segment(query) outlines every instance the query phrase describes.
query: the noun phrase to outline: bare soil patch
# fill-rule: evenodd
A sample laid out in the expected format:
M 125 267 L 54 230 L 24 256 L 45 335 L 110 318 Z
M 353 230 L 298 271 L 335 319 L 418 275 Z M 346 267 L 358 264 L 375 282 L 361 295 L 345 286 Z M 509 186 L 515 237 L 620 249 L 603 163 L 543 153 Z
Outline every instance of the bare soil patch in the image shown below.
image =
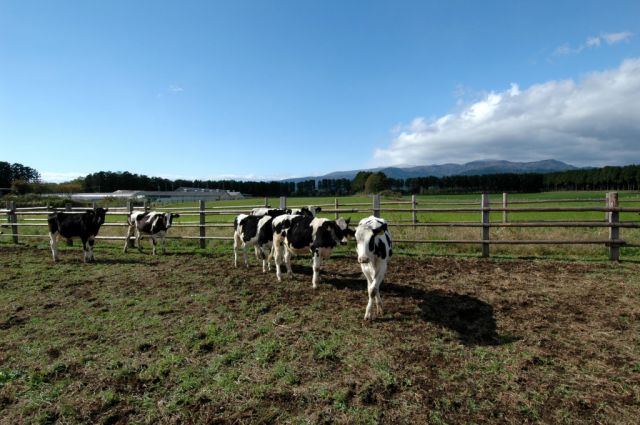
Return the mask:
M 319 290 L 312 290 L 310 260 L 300 258 L 294 266 L 295 279 L 277 283 L 274 272 L 263 274 L 254 259 L 251 269 L 233 268 L 231 255 L 179 253 L 156 257 L 135 252 L 123 255 L 114 249 L 96 249 L 97 263 L 84 265 L 77 249 L 62 250 L 62 261 L 54 265 L 47 250 L 0 246 L 0 423 L 40 422 L 141 423 L 441 423 L 636 423 L 640 413 L 640 265 L 633 263 L 620 264 L 540 261 L 507 261 L 444 257 L 393 257 L 381 292 L 386 314 L 371 324 L 362 320 L 366 303 L 365 282 L 352 251 L 343 251 L 324 266 Z

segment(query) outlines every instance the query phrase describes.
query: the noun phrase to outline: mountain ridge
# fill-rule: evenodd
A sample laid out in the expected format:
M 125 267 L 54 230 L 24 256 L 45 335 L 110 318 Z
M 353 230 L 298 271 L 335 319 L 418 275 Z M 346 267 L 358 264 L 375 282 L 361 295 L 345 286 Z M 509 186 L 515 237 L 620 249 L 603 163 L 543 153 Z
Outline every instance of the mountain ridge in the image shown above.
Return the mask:
M 308 180 L 339 179 L 345 178 L 352 180 L 359 171 L 376 172 L 383 172 L 388 178 L 401 179 L 432 176 L 441 177 L 457 175 L 477 175 L 511 173 L 542 173 L 571 170 L 579 168 L 564 162 L 552 159 L 538 161 L 526 162 L 517 162 L 502 160 L 477 160 L 462 164 L 451 163 L 401 167 L 382 167 L 333 172 L 319 176 L 313 176 L 284 179 L 285 182 L 298 182 Z

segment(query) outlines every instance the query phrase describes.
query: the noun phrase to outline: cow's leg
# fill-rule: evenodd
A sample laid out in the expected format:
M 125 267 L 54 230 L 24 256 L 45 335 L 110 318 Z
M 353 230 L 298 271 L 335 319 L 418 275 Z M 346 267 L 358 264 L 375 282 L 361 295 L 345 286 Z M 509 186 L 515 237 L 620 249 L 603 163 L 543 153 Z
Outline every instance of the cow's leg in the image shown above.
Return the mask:
M 83 250 L 83 259 L 84 263 L 87 263 L 89 259 L 87 245 L 87 237 L 85 236 L 86 237 L 81 237 L 81 239 Z
M 370 320 L 373 318 L 372 313 L 372 309 L 374 301 L 376 289 L 374 284 L 372 283 L 368 283 L 368 302 L 365 313 L 364 320 Z
M 273 249 L 272 254 L 274 255 L 276 274 L 277 279 L 279 282 L 282 280 L 281 275 L 281 267 L 283 260 L 284 253 L 283 251 L 283 247 L 281 246 L 274 246 Z
M 50 244 L 52 253 L 53 261 L 55 262 L 59 260 L 57 248 L 57 244 L 58 232 L 52 232 L 54 233 L 49 232 L 50 240 Z
M 271 270 L 270 267 L 271 262 L 273 261 L 274 265 L 276 265 L 275 258 L 275 256 L 277 248 L 275 244 L 273 242 L 270 247 L 269 254 L 267 258 L 268 265 L 268 269 L 269 271 Z
M 88 240 L 89 247 L 88 249 L 89 255 L 89 259 L 91 262 L 95 261 L 94 252 L 93 250 L 95 241 L 95 236 L 90 236 Z
M 267 270 L 271 272 L 271 263 L 270 261 L 272 257 L 272 253 L 273 247 L 271 243 L 268 243 L 262 247 L 263 263 L 263 273 L 264 271 L 264 262 L 266 262 Z M 270 250 L 268 255 L 266 255 L 264 251 L 266 249 Z
M 262 262 L 262 269 L 263 273 L 266 273 L 266 258 L 264 253 L 263 246 L 257 245 L 255 245 L 254 248 L 257 260 Z
M 291 265 L 291 260 L 292 254 L 288 248 L 284 247 L 284 257 L 285 263 L 287 270 L 287 274 L 289 278 L 292 278 L 293 276 Z
M 234 233 L 234 242 L 233 246 L 234 252 L 234 267 L 238 268 L 237 267 L 238 251 L 239 244 L 242 242 L 239 239 L 239 235 L 236 233 Z
M 152 242 L 152 255 L 156 256 L 156 240 L 155 236 L 151 235 L 150 237 Z
M 383 314 L 383 304 L 380 295 L 379 291 L 380 287 L 385 275 L 387 266 L 386 261 L 379 264 L 374 280 L 375 292 L 375 296 L 377 315 L 382 316 Z
M 127 230 L 127 234 L 126 235 L 124 244 L 123 253 L 127 253 L 130 238 L 133 234 L 133 230 L 134 230 L 133 226 L 130 225 Z
M 320 269 L 322 262 L 322 260 L 318 251 L 316 250 L 313 254 L 313 271 L 312 286 L 315 290 L 320 280 Z
M 141 251 L 142 253 L 141 239 L 141 235 L 142 237 L 140 230 L 136 228 L 135 231 L 135 242 L 140 253 Z
M 368 301 L 365 312 L 364 320 L 372 320 L 372 309 L 374 301 L 375 290 L 373 272 L 369 263 L 365 264 L 361 264 L 362 271 L 367 281 Z
M 242 248 L 243 260 L 246 268 L 249 268 L 248 257 L 247 252 L 247 248 L 246 243 L 242 243 Z

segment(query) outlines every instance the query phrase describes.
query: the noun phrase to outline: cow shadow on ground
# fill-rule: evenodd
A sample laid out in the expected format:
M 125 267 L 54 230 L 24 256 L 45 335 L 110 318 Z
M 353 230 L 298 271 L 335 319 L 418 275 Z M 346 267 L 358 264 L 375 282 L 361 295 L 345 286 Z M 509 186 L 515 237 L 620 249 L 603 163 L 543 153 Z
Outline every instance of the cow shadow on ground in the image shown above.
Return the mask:
M 430 290 L 425 290 L 411 286 L 392 283 L 383 282 L 381 289 L 382 298 L 384 303 L 385 295 L 411 299 L 417 301 L 420 311 L 419 315 L 421 319 L 456 332 L 461 343 L 465 345 L 501 345 L 513 342 L 521 338 L 510 335 L 499 335 L 493 308 L 490 304 L 475 297 L 438 289 Z M 349 289 L 366 293 L 366 285 L 365 280 L 361 273 L 353 273 L 349 274 L 342 274 L 330 279 L 325 279 L 324 283 L 329 284 L 338 289 Z M 414 313 L 403 313 L 390 317 L 388 309 L 385 316 L 376 320 L 383 321 L 413 320 Z

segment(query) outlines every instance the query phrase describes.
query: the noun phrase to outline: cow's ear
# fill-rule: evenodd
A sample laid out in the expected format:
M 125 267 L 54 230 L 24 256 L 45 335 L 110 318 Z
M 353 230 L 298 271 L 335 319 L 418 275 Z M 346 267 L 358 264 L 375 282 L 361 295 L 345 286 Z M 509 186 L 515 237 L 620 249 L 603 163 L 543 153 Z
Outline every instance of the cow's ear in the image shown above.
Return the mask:
M 374 230 L 373 231 L 375 235 L 377 235 L 381 233 L 386 231 L 387 229 L 387 225 L 386 223 L 382 223 L 382 225 Z
M 172 214 L 173 218 L 179 218 L 180 216 L 180 214 Z
M 349 226 L 349 225 L 351 218 L 352 217 L 347 218 L 345 221 L 347 226 Z

